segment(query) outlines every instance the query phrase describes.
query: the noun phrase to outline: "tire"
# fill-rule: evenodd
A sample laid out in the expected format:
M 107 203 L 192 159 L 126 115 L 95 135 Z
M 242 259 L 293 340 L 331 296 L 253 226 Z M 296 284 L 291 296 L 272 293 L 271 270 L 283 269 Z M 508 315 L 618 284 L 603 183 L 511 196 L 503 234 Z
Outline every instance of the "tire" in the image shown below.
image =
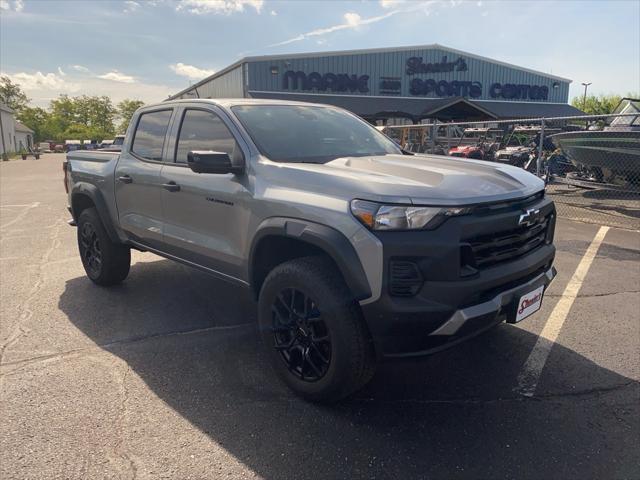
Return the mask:
M 110 286 L 120 283 L 127 277 L 130 267 L 130 250 L 127 246 L 113 242 L 108 235 L 95 208 L 87 208 L 81 212 L 77 224 L 77 235 L 79 251 L 86 274 L 95 283 L 102 286 Z
M 376 367 L 376 360 L 373 346 L 358 305 L 352 298 L 348 288 L 341 275 L 329 260 L 321 257 L 304 257 L 280 264 L 269 273 L 261 288 L 258 304 L 258 316 L 260 331 L 273 367 L 278 375 L 288 387 L 301 397 L 314 402 L 332 402 L 342 399 L 360 389 L 373 377 Z M 299 316 L 291 315 L 294 310 Z

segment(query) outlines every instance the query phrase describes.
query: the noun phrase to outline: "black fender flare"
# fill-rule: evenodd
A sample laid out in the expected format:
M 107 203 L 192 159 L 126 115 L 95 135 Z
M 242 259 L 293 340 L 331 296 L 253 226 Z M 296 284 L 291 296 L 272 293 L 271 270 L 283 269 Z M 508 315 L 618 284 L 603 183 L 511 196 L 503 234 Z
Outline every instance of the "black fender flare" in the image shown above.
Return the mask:
M 248 262 L 249 279 L 251 284 L 254 274 L 254 255 L 257 247 L 262 239 L 268 236 L 278 236 L 296 239 L 312 245 L 324 251 L 336 264 L 356 300 L 361 300 L 372 296 L 370 286 L 356 250 L 346 236 L 332 227 L 301 219 L 278 217 L 272 217 L 263 221 L 257 229 L 252 242 Z
M 111 240 L 116 243 L 120 243 L 121 241 L 115 229 L 111 219 L 107 205 L 101 192 L 95 185 L 84 182 L 78 182 L 73 185 L 71 192 L 71 207 L 73 218 L 77 222 L 80 211 L 79 213 L 74 210 L 74 198 L 82 195 L 90 198 L 95 207 L 106 230 Z

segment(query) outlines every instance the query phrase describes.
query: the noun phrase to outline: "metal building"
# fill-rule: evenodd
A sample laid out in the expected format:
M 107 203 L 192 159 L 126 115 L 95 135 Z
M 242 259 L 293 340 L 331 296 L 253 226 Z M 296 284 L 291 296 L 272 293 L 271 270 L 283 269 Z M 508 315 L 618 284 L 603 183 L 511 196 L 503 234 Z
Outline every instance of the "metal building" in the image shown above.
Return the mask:
M 346 108 L 374 123 L 382 124 L 392 122 L 418 123 L 426 119 L 451 120 L 479 120 L 577 115 L 583 113 L 568 104 L 569 86 L 571 80 L 498 61 L 435 44 L 422 46 L 250 57 L 244 58 L 215 74 L 183 90 L 170 98 L 226 98 L 243 97 L 285 99 L 330 104 Z

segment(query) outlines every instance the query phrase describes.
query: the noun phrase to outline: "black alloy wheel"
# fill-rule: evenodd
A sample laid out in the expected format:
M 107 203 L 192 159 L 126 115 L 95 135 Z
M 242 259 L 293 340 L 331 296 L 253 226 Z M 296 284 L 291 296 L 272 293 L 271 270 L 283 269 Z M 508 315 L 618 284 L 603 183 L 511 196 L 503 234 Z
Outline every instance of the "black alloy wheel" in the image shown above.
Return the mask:
M 288 370 L 299 379 L 306 382 L 316 382 L 324 377 L 330 366 L 332 349 L 330 332 L 315 301 L 305 293 L 295 288 L 285 288 L 277 295 L 272 305 L 272 314 L 274 347 L 279 353 Z
M 86 222 L 81 225 L 80 238 L 80 245 L 81 255 L 88 270 L 90 275 L 96 277 L 100 275 L 103 263 L 103 257 L 99 238 L 95 226 L 90 222 Z

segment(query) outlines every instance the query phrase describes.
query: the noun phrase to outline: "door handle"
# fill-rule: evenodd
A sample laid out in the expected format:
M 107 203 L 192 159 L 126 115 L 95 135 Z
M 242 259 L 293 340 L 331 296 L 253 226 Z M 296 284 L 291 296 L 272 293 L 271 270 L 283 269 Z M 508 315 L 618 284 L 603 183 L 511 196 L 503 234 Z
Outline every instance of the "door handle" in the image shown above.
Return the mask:
M 163 184 L 162 185 L 163 188 L 171 192 L 176 192 L 180 190 L 180 185 L 176 184 L 174 181 L 170 181 L 170 182 Z
M 133 181 L 132 177 L 131 177 L 128 175 L 125 175 L 118 177 L 118 180 L 123 183 L 128 184 L 132 183 Z

